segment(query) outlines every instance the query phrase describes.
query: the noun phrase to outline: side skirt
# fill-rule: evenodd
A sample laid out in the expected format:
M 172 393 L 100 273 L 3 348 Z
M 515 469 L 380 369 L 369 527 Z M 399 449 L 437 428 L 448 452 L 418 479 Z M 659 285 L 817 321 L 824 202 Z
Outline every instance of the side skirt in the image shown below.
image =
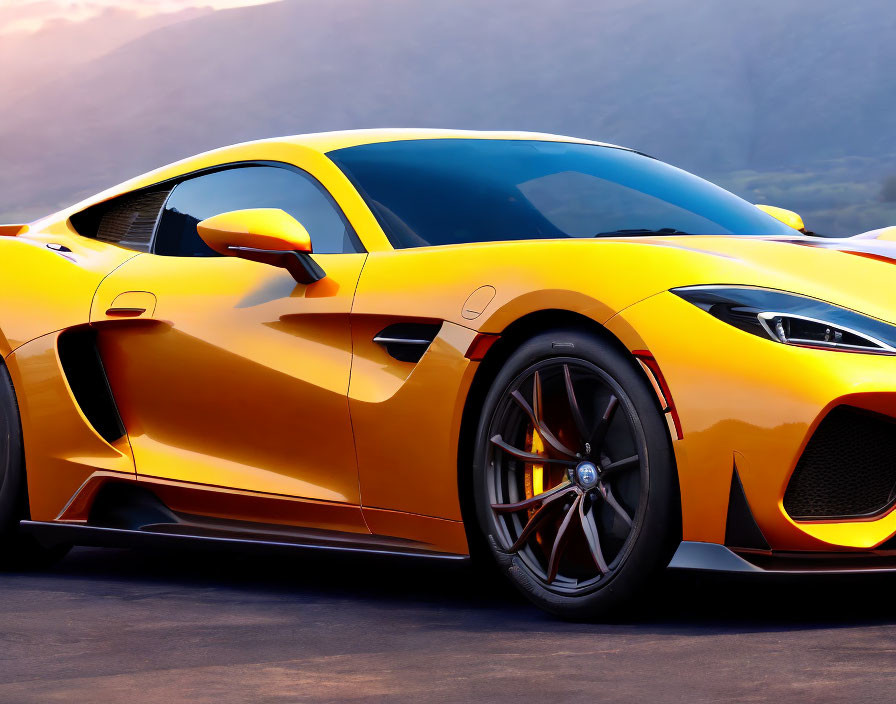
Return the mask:
M 138 547 L 219 549 L 246 549 L 263 552 L 292 552 L 323 551 L 407 557 L 455 561 L 467 561 L 469 556 L 427 551 L 393 545 L 377 545 L 374 540 L 352 542 L 344 539 L 338 543 L 307 537 L 285 538 L 281 536 L 268 538 L 256 537 L 251 538 L 194 534 L 187 532 L 165 532 L 148 529 L 139 530 L 47 522 L 21 521 L 20 525 L 23 532 L 33 535 L 44 546 L 70 544 L 86 546 L 127 548 Z

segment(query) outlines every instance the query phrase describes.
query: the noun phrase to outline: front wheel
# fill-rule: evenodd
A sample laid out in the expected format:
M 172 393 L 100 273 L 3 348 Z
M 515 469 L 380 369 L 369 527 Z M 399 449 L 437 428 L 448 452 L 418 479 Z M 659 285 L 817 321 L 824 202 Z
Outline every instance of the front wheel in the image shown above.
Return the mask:
M 569 618 L 607 617 L 650 584 L 653 577 L 666 566 L 680 537 L 679 494 L 668 433 L 650 388 L 629 357 L 604 340 L 575 330 L 545 332 L 523 343 L 507 361 L 486 398 L 479 424 L 474 459 L 474 495 L 479 523 L 500 570 L 534 603 L 553 614 Z

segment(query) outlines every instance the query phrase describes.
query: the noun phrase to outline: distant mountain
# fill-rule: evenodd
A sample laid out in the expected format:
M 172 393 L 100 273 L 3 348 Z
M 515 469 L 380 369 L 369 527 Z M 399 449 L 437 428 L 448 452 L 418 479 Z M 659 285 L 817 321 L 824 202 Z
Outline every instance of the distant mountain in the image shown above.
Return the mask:
M 883 183 L 896 172 L 896 4 L 891 0 L 738 0 L 598 0 L 299 0 L 211 13 L 150 32 L 90 61 L 57 67 L 0 112 L 0 218 L 33 217 L 137 173 L 205 149 L 247 139 L 320 130 L 391 125 L 527 129 L 584 136 L 629 145 L 718 180 L 745 196 L 803 209 L 813 228 L 856 231 L 896 221 L 896 204 L 881 197 Z
M 14 27 L 16 19 L 30 6 L 3 6 L 0 1 L 0 67 L 0 94 L 6 107 L 24 93 L 29 93 L 52 78 L 70 72 L 75 66 L 87 63 L 143 35 L 172 24 L 210 13 L 210 8 L 191 8 L 176 12 L 160 13 L 142 17 L 132 10 L 108 7 L 89 20 L 76 21 L 56 19 L 45 22 L 41 29 L 31 32 L 24 31 L 5 33 L 5 22 Z M 34 3 L 35 13 L 46 2 Z

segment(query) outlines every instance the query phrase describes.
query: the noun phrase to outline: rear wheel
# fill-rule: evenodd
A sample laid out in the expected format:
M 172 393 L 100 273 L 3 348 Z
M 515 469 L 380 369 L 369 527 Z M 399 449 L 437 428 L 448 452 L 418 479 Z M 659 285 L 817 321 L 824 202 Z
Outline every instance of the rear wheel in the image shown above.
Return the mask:
M 0 568 L 18 568 L 41 567 L 51 564 L 68 552 L 66 547 L 44 548 L 29 536 L 22 535 L 19 530 L 19 521 L 28 518 L 28 505 L 23 446 L 19 411 L 13 386 L 6 366 L 0 361 Z
M 478 430 L 474 471 L 474 492 L 479 523 L 500 569 L 533 602 L 556 615 L 572 618 L 608 616 L 650 584 L 652 578 L 667 565 L 680 536 L 677 483 L 667 431 L 649 387 L 626 356 L 609 343 L 577 330 L 542 333 L 523 344 L 507 361 L 486 398 Z

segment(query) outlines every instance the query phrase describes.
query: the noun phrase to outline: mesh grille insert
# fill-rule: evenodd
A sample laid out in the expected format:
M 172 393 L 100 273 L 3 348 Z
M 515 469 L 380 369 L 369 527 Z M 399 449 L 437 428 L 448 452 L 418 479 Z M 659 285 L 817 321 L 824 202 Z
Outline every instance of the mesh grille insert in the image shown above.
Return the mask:
M 92 206 L 70 216 L 70 224 L 80 235 L 134 250 L 148 252 L 156 224 L 171 189 L 157 188 L 126 194 Z
M 102 215 L 95 239 L 142 251 L 148 251 L 156 221 L 168 194 L 167 190 L 143 193 L 122 200 Z
M 784 498 L 784 508 L 791 517 L 798 519 L 844 518 L 872 515 L 889 507 L 896 498 L 896 420 L 843 405 L 832 410 L 821 422 L 806 447 L 789 482 Z

